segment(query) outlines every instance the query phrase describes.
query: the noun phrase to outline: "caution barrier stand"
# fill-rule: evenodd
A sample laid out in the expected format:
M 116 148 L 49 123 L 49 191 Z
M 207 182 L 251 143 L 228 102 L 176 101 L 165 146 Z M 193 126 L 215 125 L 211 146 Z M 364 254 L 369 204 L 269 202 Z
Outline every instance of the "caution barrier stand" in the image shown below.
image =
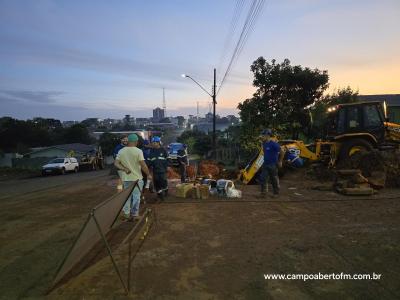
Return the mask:
M 106 237 L 108 233 L 116 222 L 125 203 L 135 188 L 137 188 L 142 192 L 136 180 L 130 187 L 104 201 L 92 209 L 87 218 L 83 226 L 57 271 L 53 281 L 50 291 L 65 278 L 68 273 L 90 252 L 97 243 L 102 241 L 112 262 L 113 266 L 118 277 L 125 292 L 129 295 L 130 286 L 129 282 L 130 278 L 131 259 L 131 252 L 129 254 L 129 265 L 127 282 L 126 284 L 117 265 L 109 244 Z M 120 246 L 129 242 L 129 251 L 131 251 L 131 246 L 132 242 L 135 238 L 140 229 L 144 227 L 144 232 L 140 238 L 141 240 L 140 246 L 142 245 L 152 224 L 151 217 L 156 220 L 154 209 L 147 208 L 144 213 L 122 242 Z

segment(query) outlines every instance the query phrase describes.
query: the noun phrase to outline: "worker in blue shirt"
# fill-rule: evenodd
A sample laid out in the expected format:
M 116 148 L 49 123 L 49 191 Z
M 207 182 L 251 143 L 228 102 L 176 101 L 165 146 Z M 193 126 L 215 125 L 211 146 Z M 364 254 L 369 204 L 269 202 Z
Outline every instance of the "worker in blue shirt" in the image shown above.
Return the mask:
M 128 137 L 127 135 L 123 135 L 120 140 L 120 143 L 116 146 L 115 147 L 113 151 L 113 158 L 115 159 L 119 151 L 126 146 L 127 146 L 128 142 Z
M 284 156 L 284 152 L 281 149 L 280 145 L 276 142 L 271 139 L 272 133 L 272 129 L 266 129 L 262 132 L 262 136 L 263 144 L 262 144 L 264 155 L 264 160 L 262 168 L 261 179 L 261 196 L 265 198 L 266 192 L 266 188 L 269 180 L 271 182 L 273 189 L 273 197 L 277 197 L 279 194 L 278 167 L 282 167 L 282 161 Z

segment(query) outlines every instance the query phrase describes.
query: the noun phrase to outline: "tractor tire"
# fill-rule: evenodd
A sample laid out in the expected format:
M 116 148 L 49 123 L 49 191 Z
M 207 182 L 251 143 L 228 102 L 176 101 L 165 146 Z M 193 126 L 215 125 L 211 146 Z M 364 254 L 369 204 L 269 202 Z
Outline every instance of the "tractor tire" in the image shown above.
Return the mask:
M 358 152 L 369 152 L 373 150 L 373 146 L 371 143 L 364 139 L 351 139 L 353 140 L 344 141 L 339 154 L 339 159 L 340 161 L 344 161 L 350 159 L 352 155 L 353 155 Z

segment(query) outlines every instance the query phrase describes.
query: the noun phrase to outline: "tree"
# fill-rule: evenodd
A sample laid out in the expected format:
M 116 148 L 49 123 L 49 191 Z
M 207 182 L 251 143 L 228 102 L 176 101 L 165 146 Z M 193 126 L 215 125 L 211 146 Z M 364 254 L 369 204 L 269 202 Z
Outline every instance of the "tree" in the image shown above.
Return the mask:
M 208 135 L 200 131 L 194 130 L 195 131 L 191 131 L 187 130 L 189 131 L 184 131 L 177 139 L 178 142 L 187 144 L 188 146 L 189 151 L 196 154 L 203 155 L 207 155 L 208 153 L 212 148 L 212 141 L 211 136 Z
M 285 59 L 282 63 L 277 63 L 273 59 L 270 64 L 263 57 L 259 57 L 251 66 L 251 70 L 254 75 L 253 84 L 257 89 L 252 98 L 248 99 L 238 105 L 239 113 L 242 121 L 241 132 L 242 142 L 249 145 L 250 149 L 256 146 L 255 133 L 260 132 L 262 128 L 270 127 L 274 129 L 283 136 L 290 136 L 293 138 L 298 138 L 299 133 L 310 125 L 310 119 L 308 107 L 320 99 L 328 86 L 328 81 L 329 77 L 327 71 L 321 71 L 317 69 L 304 68 L 301 66 L 292 66 L 289 60 Z
M 66 143 L 76 143 L 91 144 L 94 140 L 90 137 L 88 129 L 82 124 L 75 124 L 65 130 L 64 137 L 65 144 Z
M 26 149 L 30 147 L 47 146 L 51 145 L 52 143 L 48 128 L 41 127 L 41 125 L 29 120 L 27 121 L 23 121 L 7 117 L 1 119 L 0 124 L 0 148 L 7 152 L 13 152 L 22 149 L 26 152 Z

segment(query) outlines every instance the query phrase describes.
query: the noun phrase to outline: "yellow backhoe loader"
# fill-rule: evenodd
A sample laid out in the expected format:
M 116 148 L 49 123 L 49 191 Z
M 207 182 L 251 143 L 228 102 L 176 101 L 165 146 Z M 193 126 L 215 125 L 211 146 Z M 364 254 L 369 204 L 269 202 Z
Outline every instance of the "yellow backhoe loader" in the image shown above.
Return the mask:
M 360 102 L 362 103 L 341 104 L 328 108 L 327 114 L 328 122 L 327 134 L 325 140 L 317 140 L 313 143 L 305 145 L 303 141 L 297 140 L 280 140 L 279 142 L 283 151 L 294 149 L 298 151 L 300 157 L 313 162 L 323 162 L 332 167 L 339 161 L 347 159 L 359 151 L 383 150 L 394 149 L 400 147 L 400 124 L 390 123 L 387 117 L 387 110 L 385 102 Z M 240 177 L 243 183 L 247 184 L 254 178 L 263 163 L 263 151 L 261 149 L 257 156 L 241 172 Z

